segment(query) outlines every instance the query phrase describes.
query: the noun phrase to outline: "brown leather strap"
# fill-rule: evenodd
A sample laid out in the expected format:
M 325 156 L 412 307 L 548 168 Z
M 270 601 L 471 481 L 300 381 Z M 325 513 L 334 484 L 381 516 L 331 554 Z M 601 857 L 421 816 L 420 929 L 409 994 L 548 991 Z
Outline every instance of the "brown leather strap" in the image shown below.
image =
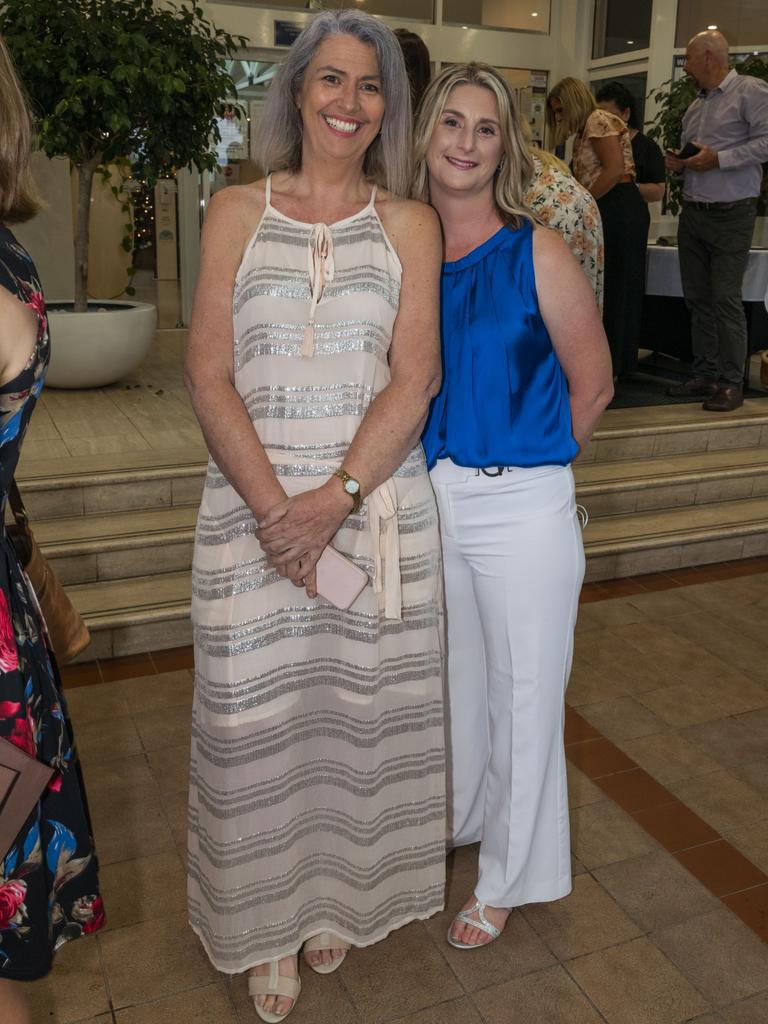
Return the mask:
M 28 516 L 18 487 L 14 478 L 11 483 L 8 493 L 9 503 L 12 513 L 17 525 L 25 527 L 28 526 Z

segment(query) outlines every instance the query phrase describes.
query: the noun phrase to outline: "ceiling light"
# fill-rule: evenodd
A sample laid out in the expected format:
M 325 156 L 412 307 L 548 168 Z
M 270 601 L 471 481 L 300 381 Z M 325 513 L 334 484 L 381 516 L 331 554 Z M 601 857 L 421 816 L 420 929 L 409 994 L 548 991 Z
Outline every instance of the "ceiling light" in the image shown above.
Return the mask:
M 627 45 L 634 45 L 634 40 L 627 40 Z
M 538 17 L 538 12 L 535 11 L 531 13 L 532 18 L 533 17 Z
M 709 30 L 717 30 L 718 28 L 719 27 L 715 24 L 711 24 L 713 25 L 708 25 L 707 28 Z

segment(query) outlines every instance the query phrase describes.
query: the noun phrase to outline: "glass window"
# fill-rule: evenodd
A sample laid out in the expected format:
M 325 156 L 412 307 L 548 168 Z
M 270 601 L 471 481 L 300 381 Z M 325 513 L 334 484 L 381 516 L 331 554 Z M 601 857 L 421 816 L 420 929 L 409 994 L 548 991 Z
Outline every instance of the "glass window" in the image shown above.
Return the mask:
M 500 28 L 545 34 L 549 32 L 550 14 L 550 0 L 443 0 L 443 23 L 448 24 Z
M 594 59 L 649 48 L 652 6 L 652 0 L 635 0 L 631 4 L 625 0 L 597 0 L 595 7 L 595 14 L 592 55 Z
M 724 34 L 731 46 L 746 44 L 764 43 L 768 38 L 768 10 L 765 0 L 679 0 L 676 37 L 675 46 L 684 48 L 693 35 L 710 27 L 716 27 Z
M 364 11 L 370 14 L 424 22 L 433 22 L 433 0 L 333 0 L 333 3 L 328 5 L 334 8 L 350 8 Z M 303 12 L 323 9 L 325 3 L 314 0 L 234 0 L 242 6 L 280 8 Z M 231 3 L 233 0 L 213 0 L 213 2 Z

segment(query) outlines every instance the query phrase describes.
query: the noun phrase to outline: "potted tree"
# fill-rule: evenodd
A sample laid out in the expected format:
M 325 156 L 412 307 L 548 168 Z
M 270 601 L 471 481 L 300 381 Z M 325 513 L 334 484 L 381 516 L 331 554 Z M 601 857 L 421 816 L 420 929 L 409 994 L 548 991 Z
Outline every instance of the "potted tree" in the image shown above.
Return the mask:
M 156 319 L 154 306 L 133 302 L 89 303 L 87 293 L 91 192 L 95 173 L 109 174 L 108 166 L 121 162 L 134 178 L 151 183 L 185 166 L 211 170 L 217 165 L 213 143 L 218 140 L 215 105 L 236 91 L 225 68 L 224 59 L 247 41 L 215 27 L 192 0 L 158 6 L 149 0 L 0 0 L 0 29 L 26 87 L 39 123 L 39 145 L 48 157 L 68 157 L 78 179 L 74 240 L 75 267 L 74 304 L 52 303 L 54 342 L 49 384 L 65 387 L 97 386 L 117 380 L 141 362 L 153 337 Z

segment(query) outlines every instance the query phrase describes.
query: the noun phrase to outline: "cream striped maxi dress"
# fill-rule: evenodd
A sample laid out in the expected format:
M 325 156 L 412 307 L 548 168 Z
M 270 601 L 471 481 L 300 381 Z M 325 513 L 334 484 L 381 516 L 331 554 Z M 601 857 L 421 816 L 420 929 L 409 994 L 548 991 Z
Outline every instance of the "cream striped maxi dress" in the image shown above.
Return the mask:
M 417 445 L 393 476 L 346 519 L 332 543 L 367 572 L 373 580 L 347 612 L 313 599 L 266 566 L 249 508 L 210 461 L 197 527 L 193 565 L 193 614 L 196 664 L 189 813 L 189 906 L 191 923 L 217 969 L 230 974 L 296 951 L 310 936 L 329 929 L 355 945 L 371 944 L 412 919 L 428 917 L 443 907 L 445 842 L 444 747 L 440 634 L 442 588 L 436 509 L 421 446 Z M 233 300 L 235 383 L 283 487 L 289 495 L 320 485 L 338 467 L 370 403 L 389 381 L 387 354 L 398 306 L 401 266 L 371 200 L 362 211 L 331 226 L 294 221 L 271 207 L 268 181 L 266 210 L 237 273 Z

